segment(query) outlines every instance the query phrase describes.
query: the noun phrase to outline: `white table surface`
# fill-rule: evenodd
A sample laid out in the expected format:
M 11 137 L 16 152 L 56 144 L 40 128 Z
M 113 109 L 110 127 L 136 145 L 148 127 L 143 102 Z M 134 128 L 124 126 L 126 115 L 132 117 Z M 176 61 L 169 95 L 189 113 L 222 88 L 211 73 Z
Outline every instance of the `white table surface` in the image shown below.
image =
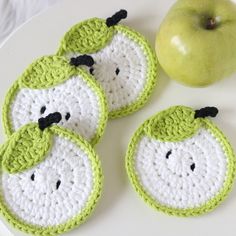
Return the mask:
M 221 112 L 214 120 L 228 137 L 236 150 L 236 75 L 206 88 L 201 89 L 185 87 L 169 79 L 162 71 L 158 84 L 150 100 L 144 108 L 132 115 L 117 120 L 109 121 L 104 137 L 96 147 L 102 162 L 102 166 L 105 178 L 104 183 L 103 195 L 93 215 L 81 227 L 66 234 L 72 236 L 78 235 L 89 236 L 108 236 L 133 235 L 140 236 L 144 235 L 179 236 L 203 236 L 208 235 L 219 236 L 223 235 L 228 236 L 236 235 L 236 188 L 234 188 L 227 200 L 213 212 L 199 217 L 185 218 L 171 217 L 154 210 L 144 203 L 134 191 L 130 184 L 125 171 L 124 160 L 127 145 L 132 134 L 143 121 L 151 115 L 170 106 L 180 104 L 199 108 L 209 105 L 217 106 Z M 127 9 L 130 17 L 122 22 L 142 32 L 154 45 L 156 30 L 174 0 L 121 0 L 117 1 L 107 0 L 92 1 L 72 0 L 65 0 L 48 11 L 34 18 L 13 34 L 0 50 L 0 103 L 1 107 L 7 90 L 13 82 L 34 59 L 45 54 L 53 54 L 57 49 L 59 40 L 72 25 L 84 19 L 96 16 L 106 18 L 121 8 Z M 10 227 L 1 217 L 3 223 L 0 223 L 0 236 L 19 235 L 26 235 Z M 0 133 L 0 142 L 4 141 L 3 129 L 1 124 Z

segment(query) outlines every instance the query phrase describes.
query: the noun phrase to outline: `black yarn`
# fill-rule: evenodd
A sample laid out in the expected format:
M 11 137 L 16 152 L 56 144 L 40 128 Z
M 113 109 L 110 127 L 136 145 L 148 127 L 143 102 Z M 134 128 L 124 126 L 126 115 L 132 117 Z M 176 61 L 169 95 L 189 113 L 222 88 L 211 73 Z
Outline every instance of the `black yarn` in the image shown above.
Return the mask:
M 197 110 L 196 109 L 194 118 L 204 118 L 209 116 L 212 117 L 216 117 L 216 116 L 218 113 L 218 109 L 215 107 L 206 107 L 204 108 L 199 109 L 201 110 Z
M 121 10 L 117 12 L 112 16 L 106 19 L 106 25 L 109 27 L 113 26 L 120 22 L 122 20 L 120 19 L 125 19 L 127 16 L 127 11 L 123 9 L 121 9 Z
M 120 69 L 117 67 L 115 72 L 117 76 L 120 72 Z
M 166 159 L 169 159 L 169 157 L 172 153 L 172 150 L 169 150 L 166 154 Z
M 190 165 L 190 168 L 193 172 L 195 168 L 195 163 L 194 163 Z
M 70 65 L 76 66 L 76 67 L 81 65 L 85 65 L 89 67 L 92 67 L 90 66 L 94 65 L 94 59 L 89 55 L 84 54 L 86 55 L 81 55 L 77 57 L 72 57 L 70 60 Z
M 92 66 L 89 71 L 91 75 L 94 75 L 94 68 Z
M 40 110 L 40 113 L 43 114 L 46 110 L 46 106 L 42 106 Z
M 69 112 L 67 112 L 65 118 L 67 120 L 69 120 L 70 116 L 71 116 Z
M 35 176 L 34 172 L 31 176 L 31 180 L 34 181 L 35 177 Z
M 39 128 L 43 131 L 46 128 L 50 126 L 54 123 L 59 123 L 62 118 L 61 114 L 58 112 L 53 112 L 55 113 L 50 113 L 49 115 L 44 118 L 42 118 L 38 119 Z
M 58 180 L 56 184 L 56 189 L 58 189 L 61 184 L 61 180 Z

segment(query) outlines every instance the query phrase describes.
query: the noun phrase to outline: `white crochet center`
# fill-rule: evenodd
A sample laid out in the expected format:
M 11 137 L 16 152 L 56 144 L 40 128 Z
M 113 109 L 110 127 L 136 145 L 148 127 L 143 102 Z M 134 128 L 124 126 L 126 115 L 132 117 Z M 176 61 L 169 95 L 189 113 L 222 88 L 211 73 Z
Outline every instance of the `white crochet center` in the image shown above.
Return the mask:
M 144 48 L 133 39 L 131 39 L 123 33 L 119 32 L 114 35 L 114 36 L 110 44 L 100 51 L 94 54 L 91 54 L 95 62 L 94 66 L 92 67 L 93 71 L 92 73 L 102 86 L 108 99 L 109 111 L 113 111 L 124 107 L 130 105 L 136 101 L 142 93 L 144 89 L 146 83 L 148 79 L 147 76 L 147 65 L 148 65 L 146 53 Z M 68 57 L 78 56 L 78 54 L 69 54 Z M 118 75 L 116 73 L 116 69 L 120 69 Z
M 31 89 L 25 88 L 20 90 L 17 94 L 11 107 L 10 115 L 14 131 L 22 126 L 30 122 L 37 122 L 40 117 L 44 117 L 53 112 L 60 112 L 62 116 L 62 120 L 57 124 L 72 130 L 81 135 L 89 141 L 93 138 L 97 131 L 101 117 L 101 107 L 98 95 L 96 93 L 80 76 L 74 77 L 55 87 L 46 89 Z M 46 108 L 45 112 L 41 115 L 40 110 L 44 105 Z M 70 117 L 67 121 L 65 117 L 68 112 L 70 113 Z
M 53 148 L 44 161 L 35 167 L 22 173 L 12 175 L 7 173 L 2 173 L 1 184 L 1 194 L 5 200 L 7 206 L 13 213 L 15 215 L 26 222 L 34 225 L 46 227 L 49 226 L 55 226 L 64 223 L 79 214 L 85 206 L 93 189 L 93 176 L 91 164 L 86 153 L 69 140 L 55 135 Z M 61 183 L 58 189 L 56 189 L 56 184 L 59 179 Z M 34 181 L 30 178 L 34 173 Z
M 205 129 L 201 129 L 195 136 L 182 142 L 161 142 L 145 136 L 143 137 L 138 145 L 135 156 L 135 166 L 139 180 L 145 191 L 161 204 L 169 207 L 182 209 L 199 207 L 214 197 L 220 191 L 224 184 L 227 172 L 227 158 L 220 143 L 210 132 Z M 171 149 L 172 152 L 167 160 L 166 155 Z M 195 168 L 193 172 L 190 167 L 194 162 Z

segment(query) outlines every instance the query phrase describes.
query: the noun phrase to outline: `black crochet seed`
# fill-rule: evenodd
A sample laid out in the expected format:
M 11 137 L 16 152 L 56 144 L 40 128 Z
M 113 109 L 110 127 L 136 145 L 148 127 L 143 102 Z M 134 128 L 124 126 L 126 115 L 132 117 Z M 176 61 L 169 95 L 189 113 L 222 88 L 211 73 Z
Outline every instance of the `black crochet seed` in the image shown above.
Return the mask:
M 70 60 L 70 65 L 72 65 L 78 67 L 76 66 L 84 65 L 90 67 L 94 65 L 94 59 L 89 55 L 84 54 L 86 55 L 81 55 L 77 57 L 72 57 Z
M 61 181 L 59 179 L 56 184 L 56 189 L 58 189 L 61 183 Z
M 127 16 L 127 11 L 123 9 L 121 9 L 121 10 L 117 12 L 112 16 L 106 19 L 106 25 L 109 27 L 113 26 L 120 22 L 122 20 L 120 19 L 125 19 Z
M 195 115 L 194 118 L 204 118 L 209 116 L 212 117 L 216 117 L 216 116 L 218 113 L 218 109 L 215 107 L 206 107 L 195 111 Z
M 68 120 L 69 120 L 70 116 L 71 116 L 69 112 L 67 113 L 66 114 L 65 119 Z
M 46 106 L 42 106 L 40 110 L 40 113 L 43 114 L 44 114 L 44 113 L 46 110 Z
M 195 168 L 195 163 L 193 163 L 194 164 L 191 164 L 190 168 L 193 172 Z
M 35 174 L 33 173 L 30 178 L 31 178 L 31 179 L 33 182 L 35 178 Z
M 120 71 L 119 67 L 118 69 L 117 67 L 115 72 L 117 76 L 118 75 Z
M 169 150 L 166 155 L 166 159 L 169 159 L 170 154 L 171 156 L 172 150 Z
M 62 118 L 61 114 L 58 112 L 53 112 L 55 113 L 50 113 L 49 115 L 44 118 L 40 118 L 38 121 L 39 127 L 42 131 L 46 128 L 50 126 L 54 123 L 59 123 Z

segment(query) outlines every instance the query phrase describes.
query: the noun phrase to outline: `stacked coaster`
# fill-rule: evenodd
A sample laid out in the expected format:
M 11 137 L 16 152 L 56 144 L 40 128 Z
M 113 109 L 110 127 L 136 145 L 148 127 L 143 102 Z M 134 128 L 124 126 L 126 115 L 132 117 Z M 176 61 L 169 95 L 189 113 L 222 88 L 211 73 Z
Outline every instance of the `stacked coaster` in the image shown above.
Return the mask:
M 95 144 L 103 134 L 107 121 L 107 105 L 104 93 L 99 84 L 83 69 L 78 67 L 79 65 L 84 64 L 90 65 L 88 58 L 82 56 L 77 58 L 77 67 L 73 64 L 65 58 L 57 56 L 44 56 L 31 64 L 13 85 L 10 89 L 6 97 L 3 109 L 3 121 L 5 130 L 8 136 L 10 135 L 22 126 L 31 122 L 37 122 L 39 118 L 44 117 L 51 113 L 60 112 L 62 116 L 61 120 L 58 124 L 80 135 L 88 141 Z
M 129 145 L 126 158 L 126 166 L 129 178 L 135 189 L 142 198 L 149 204 L 156 209 L 172 215 L 183 216 L 194 216 L 202 214 L 212 210 L 222 202 L 228 194 L 232 187 L 235 176 L 235 156 L 232 147 L 223 134 L 210 120 L 205 117 L 210 116 L 214 117 L 219 112 L 215 107 L 208 107 L 195 111 L 190 108 L 182 106 L 175 106 L 161 112 L 152 117 L 143 123 L 140 128 L 136 131 Z
M 95 18 L 84 21 L 72 27 L 65 35 L 61 42 L 57 55 L 63 56 L 70 58 L 83 54 L 88 54 L 93 58 L 95 63 L 88 70 L 102 86 L 107 97 L 109 113 L 109 118 L 115 118 L 127 115 L 141 108 L 147 101 L 157 81 L 157 77 L 158 65 L 156 55 L 145 38 L 141 34 L 126 26 L 117 24 L 121 19 L 126 18 L 127 14 L 126 10 L 121 10 L 106 20 Z
M 101 194 L 102 177 L 101 164 L 92 146 L 96 144 L 103 135 L 109 117 L 115 117 L 124 116 L 142 107 L 149 97 L 157 79 L 157 59 L 152 49 L 143 36 L 131 29 L 117 24 L 123 18 L 127 16 L 126 10 L 122 10 L 106 20 L 98 19 L 91 19 L 74 26 L 65 36 L 56 55 L 42 57 L 33 62 L 13 84 L 6 96 L 2 114 L 4 127 L 8 140 L 1 146 L 0 151 L 1 166 L 0 171 L 0 211 L 13 226 L 32 235 L 54 235 L 63 233 L 81 224 L 88 217 L 95 206 Z
M 1 182 L 0 209 L 5 218 L 14 226 L 30 234 L 41 235 L 53 235 L 60 234 L 81 224 L 89 215 L 94 208 L 101 194 L 101 186 L 102 174 L 100 162 L 91 145 L 82 138 L 67 130 L 59 126 L 50 126 L 54 122 L 59 122 L 62 118 L 59 112 L 56 116 L 51 114 L 41 119 L 39 123 L 30 123 L 24 126 L 14 133 L 0 151 L 2 161 L 1 176 Z
M 91 58 L 87 56 L 78 57 L 75 63 L 57 55 L 53 56 L 45 56 L 33 62 L 15 82 L 8 92 L 3 109 L 3 117 L 4 127 L 9 138 L 0 150 L 0 154 L 2 162 L 1 169 L 1 175 L 0 210 L 9 222 L 19 229 L 31 234 L 42 235 L 51 235 L 60 234 L 81 224 L 90 214 L 94 208 L 101 194 L 102 180 L 101 164 L 92 147 L 100 138 L 105 130 L 108 114 L 106 98 L 99 84 L 83 69 L 77 66 L 91 64 Z

